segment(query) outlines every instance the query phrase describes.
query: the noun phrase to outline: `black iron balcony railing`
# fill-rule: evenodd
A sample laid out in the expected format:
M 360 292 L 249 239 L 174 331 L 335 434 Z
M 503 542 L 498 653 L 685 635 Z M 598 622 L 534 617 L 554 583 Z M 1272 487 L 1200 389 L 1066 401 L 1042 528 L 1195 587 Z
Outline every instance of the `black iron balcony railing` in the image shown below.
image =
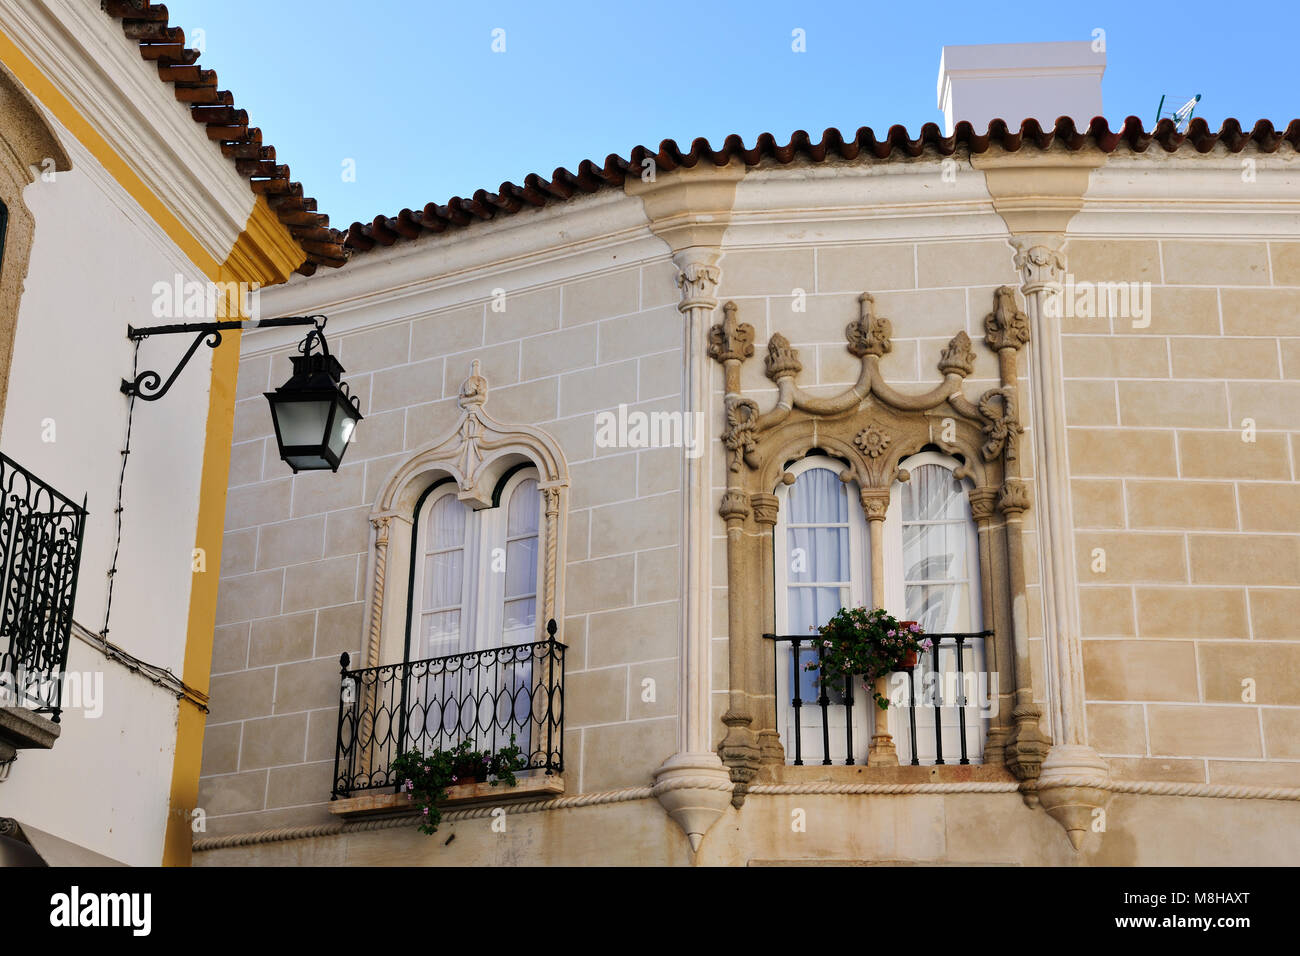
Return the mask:
M 4 455 L 0 454 L 0 667 L 0 706 L 24 706 L 59 722 L 62 678 L 66 665 L 86 514 L 85 501 L 79 506 Z
M 933 643 L 914 669 L 892 675 L 886 696 L 906 714 L 911 765 L 945 765 L 944 721 L 950 725 L 948 753 L 961 764 L 972 763 L 968 746 L 969 732 L 979 730 L 997 688 L 989 690 L 988 675 L 982 671 L 983 643 L 992 631 L 962 633 L 926 633 Z M 876 704 L 866 691 L 855 700 L 855 677 L 846 678 L 841 687 L 817 685 L 810 698 L 804 699 L 806 664 L 822 660 L 823 650 L 820 640 L 809 636 L 763 634 L 764 638 L 788 647 L 788 657 L 778 654 L 777 668 L 789 667 L 791 698 L 780 727 L 788 755 L 793 744 L 793 765 L 804 765 L 805 731 L 820 738 L 821 765 L 854 764 L 855 707 L 866 709 L 857 714 L 860 738 L 871 734 Z M 931 731 L 934 737 L 934 751 L 922 758 L 919 743 Z M 923 727 L 918 736 L 918 713 L 926 715 L 925 723 L 933 722 L 933 728 Z M 804 709 L 814 707 L 819 711 L 810 721 Z M 957 754 L 951 754 L 953 736 L 957 741 Z M 917 671 L 922 671 L 922 681 L 917 682 Z
M 349 671 L 349 654 L 343 653 L 333 800 L 360 791 L 396 788 L 400 783 L 391 771 L 393 759 L 404 752 L 449 749 L 467 739 L 474 749 L 494 752 L 514 741 L 530 770 L 544 770 L 547 775 L 563 771 L 564 645 L 556 639 L 556 624 L 552 619 L 547 626 L 548 640 Z

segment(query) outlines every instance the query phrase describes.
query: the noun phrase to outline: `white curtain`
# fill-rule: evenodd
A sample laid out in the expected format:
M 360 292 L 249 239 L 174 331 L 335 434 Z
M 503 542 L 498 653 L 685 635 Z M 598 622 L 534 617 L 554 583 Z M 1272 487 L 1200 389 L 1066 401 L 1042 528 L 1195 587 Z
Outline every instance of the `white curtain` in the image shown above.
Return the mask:
M 536 619 L 536 571 L 541 498 L 537 479 L 526 479 L 516 486 L 509 500 L 506 527 L 503 632 L 504 643 L 519 643 L 531 641 Z
M 460 649 L 465 555 L 464 548 L 468 508 L 453 495 L 443 495 L 437 499 L 429 510 L 425 536 L 425 550 L 422 580 L 423 586 L 420 621 L 420 658 L 428 658 L 457 653 Z
M 948 468 L 937 464 L 925 464 L 910 470 L 911 480 L 901 484 L 902 545 L 906 611 L 908 618 L 917 620 L 925 631 L 937 633 L 971 631 L 973 623 L 970 618 L 972 575 L 968 559 L 972 528 L 968 501 L 961 483 Z
M 814 637 L 816 628 L 829 620 L 847 599 L 851 580 L 849 506 L 847 488 L 835 472 L 825 468 L 815 467 L 801 473 L 788 491 L 786 510 L 787 634 Z M 797 686 L 802 700 L 815 700 L 819 694 L 815 680 L 816 674 L 799 667 L 797 675 L 794 648 L 788 644 L 792 688 Z M 799 657 L 800 666 L 816 659 L 808 642 Z

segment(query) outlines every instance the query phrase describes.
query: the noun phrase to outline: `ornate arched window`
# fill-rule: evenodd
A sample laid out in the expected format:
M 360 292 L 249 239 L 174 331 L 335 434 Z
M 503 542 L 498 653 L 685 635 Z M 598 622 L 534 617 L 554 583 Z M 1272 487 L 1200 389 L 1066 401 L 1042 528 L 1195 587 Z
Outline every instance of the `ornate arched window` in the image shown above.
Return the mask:
M 852 741 L 865 742 L 868 734 L 862 702 L 847 703 L 840 688 L 829 688 L 829 748 L 824 738 L 820 709 L 813 704 L 821 697 L 816 672 L 806 666 L 817 659 L 811 640 L 812 631 L 842 607 L 870 603 L 870 559 L 866 524 L 852 483 L 841 480 L 845 464 L 822 454 L 812 454 L 791 465 L 787 472 L 794 480 L 776 489 L 780 504 L 774 542 L 777 552 L 774 568 L 776 620 L 781 635 L 809 635 L 807 643 L 783 642 L 776 650 L 776 679 L 783 739 L 793 739 L 794 723 L 800 723 L 801 761 L 820 762 L 832 753 L 846 753 Z
M 532 641 L 536 637 L 540 551 L 538 547 L 543 500 L 536 466 L 524 464 L 513 467 L 498 483 L 491 507 L 476 510 L 460 498 L 455 481 L 449 477 L 435 481 L 417 503 L 413 520 L 415 543 L 412 553 L 409 624 L 405 653 L 407 660 L 419 660 Z
M 900 468 L 908 480 L 892 482 L 890 505 L 885 521 L 887 606 L 903 619 L 917 621 L 927 634 L 938 636 L 932 653 L 922 657 L 907 683 L 907 701 L 890 714 L 890 730 L 901 758 L 922 764 L 980 762 L 990 714 L 986 705 L 990 691 L 984 637 L 965 637 L 982 632 L 984 625 L 978 531 L 968 495 L 975 488 L 969 477 L 957 477 L 962 464 L 949 454 L 926 450 L 901 461 Z
M 344 672 L 345 732 L 341 732 L 336 792 L 393 784 L 391 761 L 406 750 L 447 749 L 463 741 L 475 748 L 495 752 L 514 741 L 528 767 L 552 773 L 562 769 L 563 643 L 547 625 L 562 617 L 567 470 L 557 442 L 539 428 L 498 423 L 485 410 L 488 387 L 475 362 L 459 394 L 460 418 L 445 436 L 412 454 L 385 481 L 370 517 L 374 529 L 368 634 L 360 669 Z
M 547 621 L 562 617 L 564 529 L 568 475 L 558 443 L 534 426 L 501 424 L 486 413 L 487 383 L 475 363 L 459 394 L 461 417 L 449 434 L 417 451 L 388 476 L 370 516 L 375 530 L 370 599 L 370 632 L 364 656 L 365 667 L 402 660 L 417 660 L 545 639 Z
M 875 313 L 871 295 L 861 295 L 859 316 L 846 326 L 847 350 L 862 362 L 858 382 L 838 396 L 811 395 L 795 382 L 802 368 L 798 353 L 779 332 L 766 343 L 765 372 L 778 391 L 774 406 L 765 412 L 741 391 L 741 365 L 753 355 L 753 328 L 738 321 L 738 306 L 727 302 L 724 321 L 710 331 L 710 355 L 723 366 L 727 487 L 719 511 L 727 526 L 729 702 L 719 752 L 730 769 L 739 799 L 764 766 L 798 763 L 1003 763 L 1023 781 L 1036 777 L 1049 743 L 1040 731 L 1030 674 L 1020 515 L 1029 507 L 1018 458 L 1017 352 L 1028 340 L 1028 325 L 1009 286 L 995 292 L 993 312 L 985 319 L 985 343 L 997 356 L 1001 384 L 969 399 L 962 389 L 977 359 L 968 333 L 960 330 L 939 354 L 940 383 L 924 392 L 900 392 L 883 379 L 879 360 L 892 349 L 892 324 Z M 874 689 L 898 700 L 897 678 L 909 681 L 899 705 L 882 712 L 860 688 L 810 701 L 792 658 L 799 640 L 848 602 L 884 607 L 902 620 L 918 620 L 936 642 L 935 650 L 911 674 L 881 678 Z

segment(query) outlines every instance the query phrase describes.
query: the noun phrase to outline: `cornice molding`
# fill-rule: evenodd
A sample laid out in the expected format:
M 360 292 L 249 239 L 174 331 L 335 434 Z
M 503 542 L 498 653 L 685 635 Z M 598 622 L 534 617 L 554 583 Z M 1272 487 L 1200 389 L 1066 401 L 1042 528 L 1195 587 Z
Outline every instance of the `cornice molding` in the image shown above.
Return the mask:
M 247 184 L 196 125 L 183 105 L 176 101 L 170 87 L 157 78 L 155 65 L 140 58 L 138 45 L 126 39 L 117 20 L 104 15 L 97 4 L 65 0 L 0 0 L 0 30 L 38 67 L 53 86 L 108 143 L 193 234 L 196 240 L 219 263 L 225 260 L 247 221 L 255 199 Z

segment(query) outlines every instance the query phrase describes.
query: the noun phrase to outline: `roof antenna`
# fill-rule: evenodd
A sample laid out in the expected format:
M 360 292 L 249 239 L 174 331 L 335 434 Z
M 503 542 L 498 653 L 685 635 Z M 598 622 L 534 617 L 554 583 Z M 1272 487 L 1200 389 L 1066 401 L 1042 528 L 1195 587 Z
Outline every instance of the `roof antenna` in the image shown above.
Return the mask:
M 1162 118 L 1170 118 L 1174 121 L 1176 132 L 1184 135 L 1192 118 L 1195 109 L 1201 99 L 1201 94 L 1197 94 L 1179 108 L 1167 114 L 1163 110 L 1164 103 L 1169 95 L 1162 95 L 1158 108 L 1156 120 L 1157 125 Z

